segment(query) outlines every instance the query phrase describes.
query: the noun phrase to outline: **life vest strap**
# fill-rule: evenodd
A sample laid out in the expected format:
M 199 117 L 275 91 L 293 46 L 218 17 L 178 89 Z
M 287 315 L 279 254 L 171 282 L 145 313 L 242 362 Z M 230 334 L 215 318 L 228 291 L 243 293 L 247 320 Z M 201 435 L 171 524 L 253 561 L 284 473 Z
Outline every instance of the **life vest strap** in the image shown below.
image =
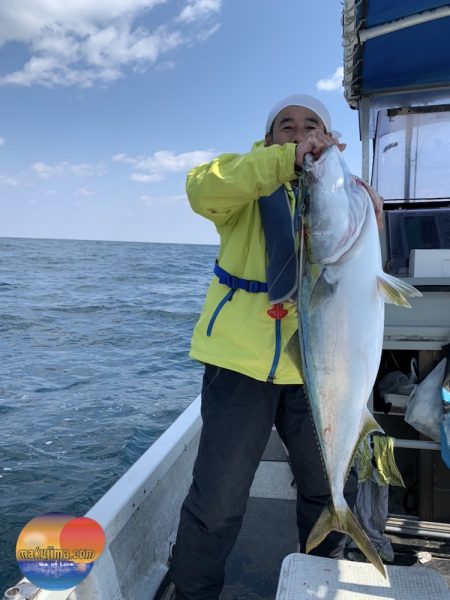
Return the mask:
M 232 289 L 241 289 L 250 293 L 255 293 L 268 292 L 268 286 L 266 282 L 255 281 L 237 277 L 229 273 L 221 267 L 220 267 L 216 259 L 216 262 L 214 268 L 214 273 L 218 278 L 220 283 Z
M 254 281 L 241 278 L 232 275 L 219 266 L 217 259 L 214 268 L 214 274 L 219 278 L 219 283 L 228 286 L 230 290 L 221 301 L 215 310 L 210 320 L 207 330 L 207 337 L 211 336 L 213 327 L 219 313 L 228 301 L 232 300 L 235 290 L 240 289 L 252 293 L 268 293 L 268 284 L 265 282 Z M 267 381 L 273 383 L 280 358 L 281 350 L 281 320 L 288 314 L 287 310 L 283 308 L 283 304 L 279 303 L 273 305 L 266 313 L 275 320 L 275 349 L 273 361 Z

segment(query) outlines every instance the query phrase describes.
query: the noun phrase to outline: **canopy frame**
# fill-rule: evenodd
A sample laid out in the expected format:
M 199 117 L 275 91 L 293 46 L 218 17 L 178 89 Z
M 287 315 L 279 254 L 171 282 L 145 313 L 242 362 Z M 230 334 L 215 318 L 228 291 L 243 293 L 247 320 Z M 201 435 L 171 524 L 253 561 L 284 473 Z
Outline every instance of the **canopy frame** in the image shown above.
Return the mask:
M 414 93 L 420 90 L 432 88 L 438 90 L 450 88 L 450 81 L 430 83 L 423 83 L 415 87 L 414 83 L 406 84 L 401 83 L 395 88 L 387 84 L 385 89 L 379 89 L 372 91 L 364 91 L 364 82 L 363 75 L 365 44 L 370 41 L 380 37 L 435 21 L 439 21 L 446 18 L 450 18 L 450 4 L 430 9 L 370 27 L 366 26 L 366 15 L 370 0 L 344 0 L 342 17 L 344 57 L 344 73 L 343 77 L 344 95 L 350 106 L 355 109 L 359 108 L 359 102 L 364 95 L 377 95 L 410 92 Z

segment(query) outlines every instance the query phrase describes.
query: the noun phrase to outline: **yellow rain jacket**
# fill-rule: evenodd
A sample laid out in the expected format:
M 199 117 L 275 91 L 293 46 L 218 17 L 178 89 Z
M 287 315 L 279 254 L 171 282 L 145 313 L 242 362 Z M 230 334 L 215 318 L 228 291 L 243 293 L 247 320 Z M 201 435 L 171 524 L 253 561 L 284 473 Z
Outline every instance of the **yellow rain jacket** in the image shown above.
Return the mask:
M 219 265 L 231 275 L 248 280 L 266 282 L 266 248 L 258 201 L 261 196 L 269 196 L 284 183 L 293 212 L 295 199 L 289 182 L 297 177 L 294 169 L 295 155 L 295 144 L 275 145 L 264 147 L 261 141 L 253 146 L 252 151 L 246 154 L 224 154 L 190 171 L 187 178 L 187 192 L 190 203 L 195 212 L 213 221 L 220 236 Z M 226 285 L 220 284 L 217 276 L 213 274 L 201 315 L 194 329 L 190 355 L 193 359 L 239 372 L 261 381 L 267 381 L 274 360 L 275 348 L 275 320 L 266 313 L 271 308 L 267 292 L 253 293 L 238 289 L 230 301 L 226 301 L 216 316 L 218 306 L 230 290 Z M 301 384 L 299 372 L 283 349 L 297 328 L 297 312 L 295 304 L 288 302 L 282 306 L 290 312 L 281 320 L 281 352 L 274 380 L 276 384 Z

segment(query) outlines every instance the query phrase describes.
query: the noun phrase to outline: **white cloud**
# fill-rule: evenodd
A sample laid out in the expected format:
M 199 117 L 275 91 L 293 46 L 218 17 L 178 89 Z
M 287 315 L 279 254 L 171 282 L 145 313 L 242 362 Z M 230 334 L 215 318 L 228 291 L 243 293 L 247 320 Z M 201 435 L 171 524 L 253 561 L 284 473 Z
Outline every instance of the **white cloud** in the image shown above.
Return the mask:
M 156 69 L 159 71 L 166 71 L 170 70 L 174 68 L 176 64 L 174 61 L 169 60 L 159 63 L 156 67 Z
M 333 91 L 342 89 L 343 73 L 343 67 L 338 67 L 332 76 L 328 78 L 319 80 L 316 84 L 316 89 L 323 91 Z
M 30 54 L 28 60 L 17 70 L 0 76 L 0 85 L 14 85 L 77 86 L 87 88 L 96 84 L 105 85 L 124 76 L 127 67 L 136 72 L 144 72 L 150 65 L 167 65 L 161 68 L 172 68 L 173 62 L 166 55 L 182 45 L 188 46 L 206 39 L 217 29 L 217 25 L 211 26 L 211 15 L 216 16 L 220 12 L 221 0 L 189 0 L 179 16 L 166 23 L 152 25 L 151 30 L 142 25 L 148 11 L 158 4 L 167 3 L 166 0 L 65 0 L 15 0 L 14 3 L 0 1 L 0 47 L 9 42 L 18 42 L 26 46 Z M 196 23 L 195 32 L 190 31 L 189 23 Z M 205 21 L 205 31 L 197 26 Z
M 177 154 L 171 151 L 163 150 L 158 151 L 150 156 L 138 156 L 134 157 L 121 153 L 113 156 L 114 162 L 121 162 L 133 165 L 133 172 L 130 177 L 132 180 L 143 183 L 159 181 L 163 179 L 169 174 L 174 173 L 185 172 L 193 167 L 203 163 L 208 162 L 217 154 L 212 149 L 204 151 L 200 150 Z
M 30 42 L 40 38 L 43 30 L 58 26 L 64 30 L 85 33 L 95 24 L 101 25 L 118 19 L 131 19 L 144 10 L 149 10 L 158 4 L 163 4 L 167 0 L 98 0 L 94 2 L 88 0 L 40 0 L 15 0 L 14 3 L 8 2 L 0 2 L 0 44 L 10 41 Z
M 36 84 L 48 86 L 67 86 L 74 85 L 85 88 L 92 87 L 95 83 L 106 84 L 122 77 L 124 67 L 129 66 L 142 71 L 149 65 L 154 64 L 160 55 L 171 50 L 181 44 L 182 38 L 178 32 L 170 32 L 161 27 L 152 33 L 140 28 L 133 30 L 127 25 L 121 25 L 104 28 L 92 28 L 88 34 L 82 37 L 77 33 L 66 33 L 69 37 L 61 38 L 58 30 L 48 30 L 46 40 L 38 39 L 31 47 L 36 52 L 21 69 L 0 77 L 0 83 L 26 86 Z
M 198 43 L 204 43 L 221 28 L 219 23 L 215 23 L 210 27 L 201 29 L 195 37 L 195 41 Z
M 0 138 L 0 146 L 4 145 L 5 143 L 5 139 L 1 137 Z
M 67 161 L 61 161 L 49 164 L 42 161 L 36 161 L 22 171 L 11 176 L 10 175 L 0 174 L 0 184 L 4 184 L 14 186 L 34 187 L 38 181 L 48 181 L 57 178 L 68 178 L 83 179 L 102 176 L 109 172 L 103 162 L 91 163 L 70 163 Z M 44 193 L 47 195 L 55 195 L 57 192 L 53 189 L 47 189 Z M 83 195 L 82 191 L 79 195 Z
M 76 191 L 72 194 L 76 197 L 85 197 L 83 198 L 94 196 L 95 194 L 96 193 L 87 188 L 81 187 Z
M 69 165 L 69 171 L 78 177 L 91 177 L 100 176 L 106 174 L 107 170 L 103 162 L 93 164 L 85 163 Z
M 107 171 L 105 165 L 101 162 L 93 164 L 85 163 L 75 164 L 71 164 L 66 161 L 62 161 L 54 164 L 47 164 L 38 160 L 30 166 L 30 171 L 41 179 L 46 180 L 61 176 L 66 176 L 71 174 L 77 177 L 91 177 L 104 175 Z
M 130 158 L 124 153 L 119 153 L 115 155 L 113 155 L 112 160 L 115 162 L 121 162 L 133 164 L 135 163 L 135 159 Z
M 173 204 L 183 202 L 187 202 L 187 198 L 186 194 L 179 194 L 177 195 L 166 195 L 168 196 L 160 195 L 144 195 L 140 197 L 142 204 L 149 206 L 160 206 L 169 204 Z
M 18 186 L 20 182 L 16 179 L 16 178 L 1 174 L 0 175 L 0 184 L 4 184 L 12 186 Z
M 62 174 L 66 167 L 68 163 L 63 162 L 52 165 L 37 161 L 30 166 L 30 170 L 40 178 L 46 180 Z
M 221 0 L 190 0 L 181 12 L 178 19 L 182 22 L 189 23 L 203 19 L 210 16 L 210 15 L 219 13 L 221 8 Z
M 142 183 L 147 183 L 161 181 L 163 178 L 163 176 L 158 174 L 148 175 L 141 173 L 133 173 L 130 175 L 130 179 L 137 182 Z

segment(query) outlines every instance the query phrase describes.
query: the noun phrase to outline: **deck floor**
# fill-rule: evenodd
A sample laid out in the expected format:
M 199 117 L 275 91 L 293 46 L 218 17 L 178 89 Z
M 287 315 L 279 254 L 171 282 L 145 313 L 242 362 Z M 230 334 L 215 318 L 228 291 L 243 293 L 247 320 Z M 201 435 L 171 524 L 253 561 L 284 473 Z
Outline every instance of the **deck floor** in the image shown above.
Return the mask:
M 295 501 L 291 500 L 278 500 L 259 498 L 250 498 L 244 523 L 238 541 L 229 558 L 228 562 L 224 589 L 219 600 L 270 600 L 275 598 L 281 564 L 285 556 L 297 550 L 298 537 L 296 532 Z
M 242 529 L 236 545 L 228 559 L 225 584 L 220 600 L 273 600 L 276 594 L 281 564 L 286 555 L 297 551 L 297 531 L 295 509 L 295 500 L 255 497 L 250 497 Z M 411 565 L 427 567 L 435 570 L 441 574 L 450 588 L 450 540 L 438 540 L 396 535 L 388 535 L 393 545 L 395 556 L 394 565 Z M 285 457 L 274 434 L 263 459 L 267 461 L 285 461 Z M 353 550 L 348 550 L 346 558 L 350 558 L 349 553 L 353 552 L 353 559 L 365 560 L 363 556 Z M 427 561 L 422 564 L 421 557 Z
M 285 556 L 296 551 L 297 543 L 295 512 L 295 502 L 291 500 L 279 500 L 256 498 L 250 498 L 242 530 L 237 543 L 229 558 L 224 589 L 219 600 L 274 600 L 276 593 L 281 563 Z M 414 565 L 430 568 L 440 573 L 450 589 L 450 543 L 439 540 L 389 535 L 395 554 L 394 562 L 388 564 L 408 566 Z M 364 560 L 363 556 L 353 550 L 348 550 L 346 558 L 351 552 L 357 560 Z M 419 561 L 422 555 L 427 562 Z

